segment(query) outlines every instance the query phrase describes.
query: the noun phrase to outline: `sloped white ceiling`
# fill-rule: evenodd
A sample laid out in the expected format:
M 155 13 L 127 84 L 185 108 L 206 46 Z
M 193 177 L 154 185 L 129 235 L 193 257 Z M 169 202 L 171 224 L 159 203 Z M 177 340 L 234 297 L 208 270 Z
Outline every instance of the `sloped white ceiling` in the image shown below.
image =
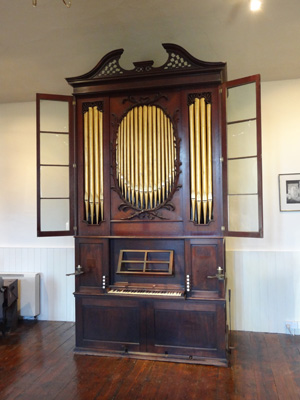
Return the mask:
M 92 69 L 105 54 L 120 47 L 125 50 L 120 62 L 124 68 L 131 70 L 133 61 L 154 60 L 157 67 L 166 61 L 166 54 L 161 43 L 174 43 L 183 47 L 194 56 L 205 61 L 220 61 L 227 62 L 229 79 L 260 73 L 263 81 L 300 78 L 300 0 L 263 0 L 263 10 L 255 14 L 249 12 L 249 0 L 72 0 L 72 8 L 66 8 L 61 0 L 38 0 L 37 8 L 32 7 L 32 0 L 1 0 L 0 7 L 0 103 L 34 101 L 36 92 L 63 94 L 70 94 L 71 90 L 64 78 L 80 75 Z

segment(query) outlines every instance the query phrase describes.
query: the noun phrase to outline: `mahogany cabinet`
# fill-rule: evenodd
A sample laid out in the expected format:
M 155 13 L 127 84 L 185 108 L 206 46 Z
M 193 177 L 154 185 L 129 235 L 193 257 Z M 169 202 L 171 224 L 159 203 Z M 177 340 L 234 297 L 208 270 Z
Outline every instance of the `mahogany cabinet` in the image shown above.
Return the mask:
M 54 107 L 48 103 L 53 98 L 37 95 L 38 129 L 38 231 L 39 235 L 73 233 L 75 237 L 76 267 L 76 352 L 219 365 L 228 364 L 226 304 L 225 235 L 262 236 L 262 201 L 260 123 L 260 92 L 259 75 L 232 82 L 226 82 L 226 63 L 201 62 L 177 45 L 163 44 L 169 59 L 160 67 L 154 67 L 152 61 L 135 62 L 132 70 L 124 70 L 118 62 L 124 50 L 110 51 L 89 73 L 66 80 L 73 88 L 74 132 L 72 124 L 62 123 L 72 110 L 70 98 L 58 97 L 59 106 Z M 48 155 L 49 143 L 53 142 L 53 133 L 69 147 L 69 157 L 61 153 Z M 64 223 L 55 225 L 59 202 L 64 204 Z M 57 127 L 52 127 L 53 113 L 59 110 Z M 60 191 L 55 194 L 56 181 L 60 182 Z M 55 181 L 55 170 L 60 174 Z M 250 106 L 245 98 L 251 99 Z

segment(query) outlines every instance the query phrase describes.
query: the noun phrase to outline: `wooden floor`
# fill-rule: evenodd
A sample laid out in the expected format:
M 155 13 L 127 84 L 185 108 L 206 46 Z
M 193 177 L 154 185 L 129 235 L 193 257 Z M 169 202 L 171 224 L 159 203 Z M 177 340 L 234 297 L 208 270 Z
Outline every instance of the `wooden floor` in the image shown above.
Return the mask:
M 173 400 L 235 399 L 294 400 L 300 399 L 300 336 L 243 332 L 233 332 L 232 337 L 232 346 L 231 367 L 227 368 L 137 360 L 122 358 L 112 358 L 77 355 L 73 354 L 74 342 L 74 324 L 70 323 L 38 321 L 26 321 L 19 324 L 18 329 L 5 337 L 0 336 L 0 399 L 49 400 L 53 399 L 70 400 L 114 399 Z

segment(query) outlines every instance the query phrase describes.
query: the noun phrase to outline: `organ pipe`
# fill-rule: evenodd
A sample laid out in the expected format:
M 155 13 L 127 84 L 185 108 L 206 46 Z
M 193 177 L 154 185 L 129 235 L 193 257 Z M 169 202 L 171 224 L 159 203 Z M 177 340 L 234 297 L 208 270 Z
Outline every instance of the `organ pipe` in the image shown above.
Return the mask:
M 208 183 L 207 187 L 208 189 L 208 220 L 212 220 L 212 206 L 213 198 L 212 177 L 212 149 L 211 128 L 211 104 L 207 104 L 207 159 L 208 179 Z
M 158 182 L 157 178 L 158 170 L 157 146 L 157 118 L 156 107 L 152 107 L 152 111 L 153 125 L 152 123 L 153 131 L 153 182 L 154 202 L 154 207 L 156 207 L 158 199 Z
M 84 115 L 84 177 L 85 187 L 84 194 L 85 212 L 86 220 L 88 220 L 89 210 L 89 142 L 88 137 L 89 127 L 88 129 L 89 121 L 88 117 L 89 115 L 87 111 Z
M 196 197 L 196 193 L 195 186 L 196 188 L 195 179 L 195 141 L 194 120 L 194 104 L 189 105 L 189 113 L 190 135 L 190 163 L 191 169 L 190 173 L 191 201 L 191 215 L 192 221 L 195 221 L 195 217 Z
M 172 189 L 175 181 L 175 173 L 176 149 L 173 125 L 170 119 L 159 107 L 143 105 L 135 107 L 129 111 L 120 123 L 117 134 L 116 141 L 116 177 L 121 193 L 125 200 L 133 206 L 140 209 L 153 209 L 166 200 Z
M 201 202 L 202 198 L 201 189 L 201 160 L 200 145 L 201 141 L 200 122 L 200 103 L 198 98 L 196 98 L 195 103 L 195 147 L 196 161 L 195 165 L 196 187 L 196 196 L 197 218 L 197 223 L 200 224 L 201 214 Z
M 90 107 L 84 114 L 84 194 L 85 216 L 85 220 L 91 224 L 98 224 L 104 220 L 104 185 L 103 180 L 104 176 L 103 169 L 103 113 L 97 109 L 97 106 Z M 118 181 L 119 179 L 121 182 L 120 173 L 120 169 L 118 164 Z M 120 155 L 118 152 L 118 163 L 120 160 Z
M 144 208 L 144 187 L 143 180 L 144 182 L 143 165 L 143 113 L 142 109 L 143 110 L 142 106 L 139 107 L 139 112 L 138 116 L 139 116 L 138 122 L 139 138 L 139 191 L 140 195 L 139 204 L 141 209 Z
M 204 224 L 206 224 L 207 214 L 207 177 L 207 159 L 206 136 L 206 121 L 205 102 L 204 98 L 201 98 L 200 103 L 200 111 L 201 115 L 200 119 L 201 123 L 201 156 L 202 178 L 202 198 L 203 214 L 203 218 Z
M 207 104 L 203 97 L 200 99 L 195 97 L 195 101 L 189 105 L 189 123 L 190 145 L 190 190 L 191 212 L 191 220 L 197 224 L 206 224 L 212 219 L 213 209 L 212 165 L 212 151 L 211 128 L 211 104 Z
M 148 188 L 149 192 L 149 209 L 153 208 L 153 136 L 152 121 L 153 123 L 152 116 L 152 106 L 148 107 L 148 150 L 149 154 L 148 163 L 149 167 L 148 172 L 149 184 Z
M 91 224 L 95 223 L 94 222 L 94 211 L 95 205 L 94 200 L 94 189 L 95 183 L 94 179 L 95 175 L 94 154 L 94 140 L 93 113 L 93 108 L 89 107 L 89 129 L 88 140 L 89 146 L 88 144 L 89 152 L 89 204 L 90 212 Z

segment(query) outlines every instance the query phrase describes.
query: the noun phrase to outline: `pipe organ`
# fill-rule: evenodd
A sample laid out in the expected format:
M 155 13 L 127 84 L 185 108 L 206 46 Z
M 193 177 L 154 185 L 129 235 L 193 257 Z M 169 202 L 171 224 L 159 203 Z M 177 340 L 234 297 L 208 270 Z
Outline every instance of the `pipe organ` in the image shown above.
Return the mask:
M 77 227 L 75 239 L 76 277 L 76 353 L 131 357 L 155 360 L 227 366 L 227 360 L 226 283 L 223 230 L 224 220 L 224 181 L 222 160 L 226 150 L 225 127 L 222 121 L 224 113 L 221 86 L 226 80 L 226 63 L 201 62 L 177 45 L 163 44 L 168 56 L 167 62 L 160 67 L 153 67 L 153 61 L 135 62 L 132 70 L 124 70 L 118 62 L 124 50 L 110 51 L 89 73 L 66 80 L 72 87 L 76 105 L 76 199 Z

